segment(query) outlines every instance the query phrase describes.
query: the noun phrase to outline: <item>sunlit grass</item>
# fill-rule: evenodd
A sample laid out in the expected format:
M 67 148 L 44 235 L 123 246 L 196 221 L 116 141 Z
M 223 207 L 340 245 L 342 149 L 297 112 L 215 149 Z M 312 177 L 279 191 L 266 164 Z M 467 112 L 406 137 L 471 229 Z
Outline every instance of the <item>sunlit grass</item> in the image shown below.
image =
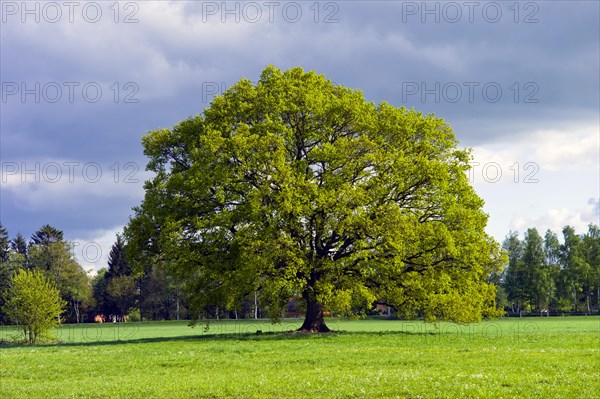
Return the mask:
M 600 317 L 505 319 L 470 325 L 441 323 L 437 326 L 417 321 L 363 320 L 357 321 L 331 320 L 328 325 L 343 332 L 318 336 L 284 333 L 300 326 L 300 319 L 272 325 L 265 321 L 229 321 L 210 324 L 208 331 L 201 325 L 191 328 L 184 322 L 63 326 L 56 332 L 62 344 L 31 347 L 8 345 L 0 345 L 0 398 L 7 398 L 379 398 L 517 398 L 599 398 L 600 336 Z M 4 340 L 10 329 L 6 328 L 2 332 Z

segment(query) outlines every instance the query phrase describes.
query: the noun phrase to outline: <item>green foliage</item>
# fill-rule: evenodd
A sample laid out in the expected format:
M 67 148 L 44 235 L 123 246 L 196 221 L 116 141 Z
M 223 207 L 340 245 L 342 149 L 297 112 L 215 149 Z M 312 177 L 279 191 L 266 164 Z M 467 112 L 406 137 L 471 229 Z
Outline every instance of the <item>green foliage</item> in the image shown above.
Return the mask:
M 104 268 L 99 271 L 93 282 L 93 293 L 96 303 L 96 311 L 105 315 L 126 315 L 130 308 L 134 306 L 137 298 L 137 292 L 136 279 L 132 276 L 132 272 L 130 267 L 124 256 L 124 251 L 125 243 L 121 235 L 117 234 L 116 241 L 112 246 L 109 254 L 108 263 L 108 269 Z
M 117 304 L 120 315 L 126 315 L 129 308 L 135 304 L 136 292 L 135 281 L 132 276 L 120 275 L 109 279 L 106 291 L 111 299 Z
M 127 313 L 129 317 L 129 321 L 132 322 L 138 322 L 142 321 L 140 310 L 136 308 L 130 308 L 128 312 Z
M 7 323 L 9 320 L 7 314 L 3 310 L 7 293 L 11 285 L 12 276 L 19 270 L 23 268 L 24 261 L 24 256 L 18 253 L 9 252 L 6 257 L 5 261 L 0 261 L 0 323 Z
M 10 244 L 11 248 L 12 251 L 20 254 L 23 255 L 23 256 L 26 261 L 27 257 L 27 243 L 25 239 L 21 233 L 18 233 L 16 237 L 12 240 Z
M 508 265 L 505 272 L 504 285 L 509 301 L 515 302 L 518 309 L 522 308 L 526 299 L 526 278 L 524 266 L 522 261 L 523 251 L 523 246 L 518 237 L 518 232 L 510 232 L 503 243 L 503 248 L 508 254 Z
M 81 306 L 89 304 L 92 297 L 91 285 L 88 276 L 81 266 L 75 260 L 69 243 L 52 239 L 47 239 L 44 243 L 31 245 L 28 250 L 29 262 L 29 267 L 33 269 L 42 271 L 49 279 L 55 283 L 60 292 L 63 299 L 69 304 L 68 315 L 69 320 L 80 322 L 81 316 Z
M 108 265 L 109 266 L 108 271 L 107 278 L 111 279 L 110 278 L 123 275 L 131 275 L 132 271 L 125 258 L 124 251 L 125 243 L 121 234 L 117 234 L 117 238 L 111 249 L 109 254 Z
M 31 238 L 30 245 L 40 245 L 45 246 L 51 243 L 57 243 L 63 241 L 63 232 L 60 230 L 48 224 L 46 224 L 33 234 Z
M 517 233 L 511 233 L 504 242 L 504 248 L 509 252 L 509 262 L 504 275 L 503 284 L 514 310 L 538 310 L 551 309 L 555 311 L 583 311 L 589 313 L 600 308 L 600 260 L 598 256 L 600 245 L 600 235 L 598 226 L 590 224 L 587 233 L 578 235 L 572 226 L 564 226 L 563 231 L 563 244 L 560 244 L 556 233 L 548 230 L 542 240 L 536 229 L 528 229 L 523 242 L 519 241 Z
M 283 72 L 271 66 L 264 70 L 257 85 L 244 78 L 215 100 L 203 114 L 181 122 L 172 129 L 155 130 L 143 138 L 144 152 L 150 159 L 146 167 L 157 175 L 145 185 L 146 197 L 125 230 L 131 262 L 139 269 L 163 260 L 186 283 L 192 305 L 199 311 L 207 305 L 229 306 L 255 290 L 260 290 L 274 316 L 289 296 L 297 295 L 316 307 L 315 316 L 322 325 L 321 306 L 355 312 L 370 308 L 375 298 L 390 304 L 407 317 L 421 313 L 430 319 L 445 318 L 462 322 L 479 321 L 483 314 L 495 314 L 494 289 L 485 282 L 490 272 L 498 267 L 499 246 L 484 231 L 487 220 L 482 201 L 468 183 L 470 151 L 458 149 L 453 131 L 442 119 L 382 103 L 377 105 L 366 101 L 361 92 L 336 85 L 323 76 L 297 68 Z
M 546 258 L 546 254 L 543 247 L 543 240 L 536 229 L 528 229 L 525 237 L 523 259 L 525 267 L 525 276 L 527 284 L 527 297 L 531 303 L 535 303 L 538 310 L 547 309 L 554 294 L 555 287 L 550 268 L 545 264 Z
M 8 231 L 3 227 L 1 223 L 0 224 L 0 262 L 4 262 L 6 261 L 8 257 L 9 245 Z
M 140 279 L 140 296 L 139 294 L 140 308 L 144 310 L 142 315 L 144 319 L 159 320 L 169 320 L 187 318 L 186 307 L 184 304 L 181 285 L 173 275 L 161 264 L 156 263 L 151 266 Z M 232 304 L 231 308 L 235 308 L 235 304 Z
M 20 270 L 12 277 L 12 284 L 8 291 L 4 311 L 13 321 L 21 326 L 26 342 L 34 345 L 41 337 L 58 324 L 60 315 L 63 311 L 66 303 L 61 299 L 59 290 L 40 271 Z
M 111 311 L 108 309 L 110 300 L 107 290 L 108 280 L 106 276 L 108 270 L 105 268 L 101 268 L 93 278 L 91 282 L 92 286 L 93 296 L 95 300 L 96 312 L 101 313 L 106 315 L 111 314 Z

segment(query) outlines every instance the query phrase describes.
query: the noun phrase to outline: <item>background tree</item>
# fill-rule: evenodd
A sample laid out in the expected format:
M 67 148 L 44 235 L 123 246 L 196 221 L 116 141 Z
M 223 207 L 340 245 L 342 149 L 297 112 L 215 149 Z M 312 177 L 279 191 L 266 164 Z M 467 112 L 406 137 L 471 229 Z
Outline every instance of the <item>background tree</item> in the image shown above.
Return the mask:
M 587 312 L 590 312 L 593 305 L 595 303 L 597 309 L 599 305 L 598 299 L 600 298 L 600 229 L 598 225 L 589 224 L 587 233 L 583 235 L 581 244 L 583 257 L 586 265 L 589 266 L 588 271 L 584 276 L 584 288 L 586 307 Z M 592 300 L 594 295 L 596 300 L 592 301 Z
M 136 294 L 135 279 L 131 276 L 125 275 L 121 275 L 108 279 L 107 292 L 112 301 L 117 305 L 118 313 L 119 315 L 124 316 L 128 314 L 130 309 L 135 305 Z
M 16 237 L 10 242 L 11 250 L 14 252 L 22 255 L 24 260 L 23 267 L 26 267 L 28 258 L 27 247 L 27 243 L 25 239 L 21 233 L 18 233 Z
M 100 312 L 106 315 L 119 315 L 123 316 L 127 314 L 130 308 L 134 306 L 138 291 L 136 281 L 132 275 L 132 271 L 124 255 L 124 249 L 125 243 L 121 235 L 117 234 L 116 240 L 109 253 L 108 264 L 108 269 L 104 269 L 98 275 L 94 283 L 94 295 Z
M 597 225 L 590 224 L 587 233 L 578 235 L 572 226 L 564 226 L 563 231 L 563 243 L 560 244 L 557 234 L 548 229 L 542 241 L 536 229 L 528 229 L 523 242 L 519 241 L 517 233 L 511 233 L 504 242 L 504 248 L 509 254 L 509 264 L 504 275 L 503 284 L 511 300 L 521 305 L 530 304 L 536 306 L 538 310 L 547 309 L 554 311 L 584 311 L 588 313 L 599 309 L 597 299 L 600 295 L 599 278 L 600 261 L 598 253 L 600 252 L 600 230 Z
M 9 286 L 10 276 L 12 275 L 12 271 L 7 267 L 7 263 L 9 255 L 9 248 L 10 250 L 8 235 L 8 231 L 0 224 L 0 323 L 4 323 L 6 320 L 6 316 L 2 310 L 1 310 L 4 303 L 3 295 Z
M 62 259 L 58 260 L 58 261 L 52 258 L 56 256 L 60 258 L 64 258 L 62 248 L 66 244 L 63 240 L 63 231 L 47 224 L 43 226 L 32 235 L 28 247 L 28 254 L 31 264 L 28 266 L 47 271 L 51 271 L 54 267 L 56 263 L 62 261 Z
M 450 127 L 441 119 L 382 103 L 377 106 L 364 100 L 363 93 L 334 84 L 321 75 L 296 68 L 284 72 L 269 66 L 255 85 L 245 78 L 215 100 L 202 116 L 197 116 L 168 129 L 153 131 L 143 138 L 144 152 L 150 158 L 147 168 L 157 175 L 145 185 L 146 197 L 125 231 L 131 260 L 139 269 L 160 260 L 185 282 L 191 305 L 198 313 L 208 305 L 232 309 L 246 296 L 258 290 L 272 318 L 278 318 L 290 297 L 298 295 L 306 302 L 306 317 L 300 330 L 314 332 L 329 331 L 322 316 L 325 309 L 346 313 L 364 312 L 376 301 L 388 303 L 406 317 L 422 314 L 428 319 L 443 318 L 462 322 L 477 321 L 485 314 L 496 314 L 494 288 L 484 281 L 496 265 L 501 250 L 484 231 L 488 216 L 482 210 L 483 202 L 468 183 L 470 151 L 457 149 L 457 141 Z
M 29 268 L 42 271 L 49 279 L 55 283 L 67 305 L 67 312 L 66 317 L 69 322 L 81 322 L 81 305 L 87 305 L 92 297 L 91 285 L 87 274 L 74 258 L 71 245 L 63 240 L 61 231 L 49 225 L 45 225 L 33 235 L 28 251 L 29 261 Z
M 121 234 L 117 234 L 115 243 L 113 244 L 109 253 L 107 278 L 125 275 L 131 275 L 132 271 L 125 257 L 124 250 L 125 242 Z
M 544 244 L 545 264 L 552 267 L 558 267 L 560 260 L 560 245 L 559 240 L 557 234 L 552 231 L 548 229 L 544 236 Z
M 500 309 L 503 309 L 510 306 L 507 293 L 504 286 L 503 279 L 504 273 L 499 270 L 495 270 L 488 276 L 487 282 L 495 287 L 496 293 L 495 299 L 497 307 Z
M 111 307 L 111 300 L 108 294 L 107 289 L 108 284 L 109 280 L 105 277 L 108 271 L 107 268 L 101 268 L 93 278 L 91 282 L 92 286 L 93 295 L 95 302 L 95 307 L 96 313 L 103 314 L 106 316 L 116 312 L 114 312 Z
M 561 272 L 562 297 L 570 303 L 570 310 L 580 310 L 580 303 L 587 293 L 583 291 L 586 287 L 585 282 L 590 278 L 591 268 L 586 262 L 584 257 L 581 237 L 577 235 L 573 227 L 567 226 L 563 228 L 563 235 L 564 243 L 560 246 Z
M 170 320 L 174 319 L 178 320 L 188 316 L 187 311 L 187 304 L 182 297 L 182 289 L 181 285 L 163 265 L 155 264 L 147 270 L 145 275 L 141 279 L 141 286 L 144 294 L 140 296 L 140 308 L 142 308 L 144 317 L 157 320 Z
M 90 280 L 87 274 L 78 263 L 72 259 L 65 264 L 61 273 L 60 277 L 57 282 L 59 290 L 63 298 L 68 304 L 68 316 L 69 320 L 74 321 L 78 323 L 83 322 L 83 316 L 82 311 L 88 308 L 92 301 L 92 289 Z
M 543 240 L 536 228 L 529 228 L 525 234 L 523 257 L 523 263 L 525 272 L 526 290 L 526 296 L 530 303 L 535 305 L 540 313 L 544 310 L 548 309 L 550 303 L 554 296 L 555 288 L 551 268 L 545 265 L 546 257 L 546 252 L 544 251 Z
M 44 225 L 31 236 L 30 245 L 43 245 L 45 246 L 51 243 L 63 242 L 63 232 L 60 230 L 48 224 Z
M 8 253 L 10 248 L 10 244 L 8 232 L 2 225 L 0 222 L 0 262 L 5 262 L 8 258 Z
M 7 293 L 11 286 L 12 277 L 15 273 L 23 268 L 24 260 L 23 255 L 10 251 L 5 261 L 0 261 L 0 323 L 2 324 L 9 323 L 9 317 L 3 310 Z
M 61 298 L 60 293 L 53 283 L 47 279 L 41 271 L 19 270 L 13 277 L 11 286 L 8 292 L 4 310 L 13 321 L 22 327 L 25 340 L 30 344 L 34 344 L 52 328 L 58 324 L 60 315 L 64 309 L 65 303 Z
M 507 294 L 508 300 L 512 305 L 513 312 L 521 312 L 526 304 L 528 284 L 526 277 L 526 272 L 523 260 L 523 253 L 524 249 L 517 232 L 510 232 L 505 239 L 503 243 L 503 248 L 508 254 L 508 264 L 504 274 L 504 288 Z
M 16 252 L 12 249 L 7 230 L 0 224 L 0 323 L 4 324 L 9 322 L 8 315 L 2 310 L 4 306 L 7 292 L 10 287 L 13 274 L 24 266 L 25 261 L 24 256 Z

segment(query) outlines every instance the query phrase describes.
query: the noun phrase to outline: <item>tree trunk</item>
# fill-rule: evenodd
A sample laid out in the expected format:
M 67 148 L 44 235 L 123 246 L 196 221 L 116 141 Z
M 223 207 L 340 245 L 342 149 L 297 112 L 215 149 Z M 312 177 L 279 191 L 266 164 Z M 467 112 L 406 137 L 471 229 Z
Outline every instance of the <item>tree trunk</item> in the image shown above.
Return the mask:
M 143 320 L 142 305 L 143 301 L 142 288 L 142 279 L 140 276 L 139 283 L 139 313 L 140 317 L 139 321 L 141 322 Z
M 73 304 L 76 316 L 77 324 L 81 323 L 80 322 L 80 318 L 79 303 L 78 301 L 77 301 L 73 301 Z
M 257 297 L 257 293 L 255 290 L 254 295 L 254 319 L 257 320 L 258 318 L 258 304 Z
M 306 301 L 306 315 L 303 324 L 297 331 L 301 332 L 316 333 L 323 333 L 332 331 L 326 326 L 324 321 L 323 312 L 323 305 L 315 299 L 310 298 L 309 294 L 305 294 L 304 297 Z

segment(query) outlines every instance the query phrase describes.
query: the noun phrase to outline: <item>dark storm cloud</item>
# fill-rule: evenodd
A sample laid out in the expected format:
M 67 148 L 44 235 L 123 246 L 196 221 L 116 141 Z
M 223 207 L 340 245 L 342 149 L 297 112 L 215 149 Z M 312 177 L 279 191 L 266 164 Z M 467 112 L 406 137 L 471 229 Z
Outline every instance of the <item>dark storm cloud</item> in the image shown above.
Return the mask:
M 145 164 L 139 138 L 148 130 L 170 126 L 201 111 L 212 98 L 244 76 L 256 81 L 265 65 L 274 64 L 283 69 L 298 65 L 324 74 L 337 83 L 363 90 L 368 99 L 435 113 L 450 122 L 463 144 L 472 145 L 521 134 L 531 130 L 567 126 L 575 121 L 598 121 L 598 3 L 585 1 L 515 2 L 436 2 L 352 1 L 348 2 L 321 2 L 316 10 L 312 2 L 300 2 L 301 19 L 282 1 L 272 14 L 264 1 L 253 9 L 245 3 L 229 3 L 233 14 L 221 10 L 222 2 L 137 2 L 136 24 L 114 23 L 106 2 L 102 21 L 91 24 L 76 17 L 74 22 L 41 23 L 20 23 L 20 16 L 2 14 L 2 85 L 0 155 L 2 162 L 32 165 L 53 160 L 100 164 L 110 177 L 110 165 L 134 162 L 142 172 Z M 69 186 L 50 186 L 42 181 L 31 189 L 2 182 L 0 219 L 12 231 L 29 232 L 45 223 L 55 223 L 66 230 L 103 229 L 126 223 L 131 207 L 139 202 L 142 193 L 120 183 L 95 186 L 83 183 L 75 190 Z M 22 96 L 21 85 L 34 90 L 38 82 L 40 101 L 36 102 L 34 93 Z M 57 87 L 62 90 L 60 101 L 51 102 Z M 97 99 L 93 96 L 98 86 L 103 94 Z

